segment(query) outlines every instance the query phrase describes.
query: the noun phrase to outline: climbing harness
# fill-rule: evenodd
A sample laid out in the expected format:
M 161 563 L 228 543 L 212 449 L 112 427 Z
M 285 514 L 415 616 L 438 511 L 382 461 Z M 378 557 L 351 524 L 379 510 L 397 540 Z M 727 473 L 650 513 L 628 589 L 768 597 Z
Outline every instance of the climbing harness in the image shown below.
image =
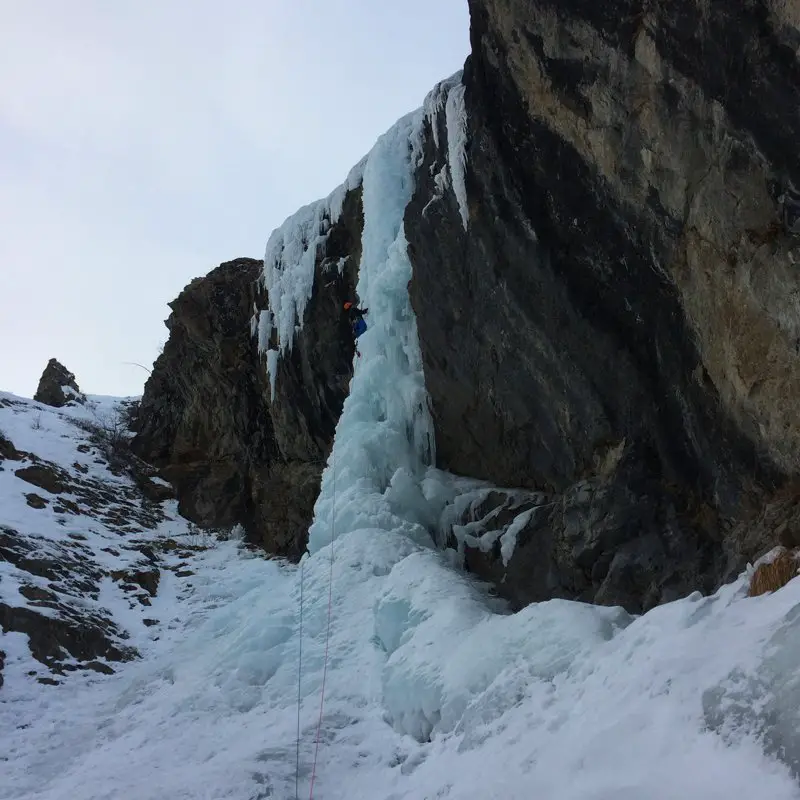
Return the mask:
M 329 649 L 332 609 L 332 586 L 334 554 L 336 496 L 336 461 L 335 450 L 332 450 L 332 480 L 333 484 L 331 520 L 329 583 L 327 620 L 323 672 L 320 700 L 320 707 L 315 739 L 315 747 L 309 791 L 309 800 L 313 800 L 313 796 L 323 713 Z M 296 775 L 295 779 L 296 793 L 296 800 L 299 800 L 300 744 L 300 715 L 302 698 L 301 691 L 302 665 L 302 619 L 304 566 L 301 562 L 300 575 L 300 604 L 299 625 L 300 645 L 298 663 L 298 697 L 296 759 Z

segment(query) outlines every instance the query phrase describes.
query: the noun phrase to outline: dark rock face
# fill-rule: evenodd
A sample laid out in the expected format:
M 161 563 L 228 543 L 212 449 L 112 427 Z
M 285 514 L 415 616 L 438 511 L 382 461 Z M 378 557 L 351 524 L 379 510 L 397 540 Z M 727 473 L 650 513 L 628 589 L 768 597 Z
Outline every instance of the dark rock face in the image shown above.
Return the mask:
M 26 496 L 26 501 L 29 506 L 33 508 L 40 509 L 46 508 L 48 504 L 48 501 L 35 493 L 27 493 Z
M 4 460 L 8 460 L 19 461 L 23 459 L 23 454 L 17 450 L 13 443 L 0 432 L 0 464 Z
M 800 421 L 788 400 L 800 390 L 800 317 L 790 299 L 800 288 L 798 241 L 784 229 L 781 196 L 800 180 L 800 155 L 789 143 L 800 131 L 796 11 L 764 2 L 718 5 L 708 14 L 693 0 L 664 4 L 470 0 L 473 51 L 466 66 L 468 228 L 465 232 L 454 193 L 437 191 L 435 177 L 447 159 L 445 115 L 438 115 L 438 149 L 430 130 L 405 224 L 414 266 L 412 294 L 435 421 L 440 466 L 504 485 L 545 489 L 556 497 L 552 518 L 538 522 L 499 579 L 518 604 L 556 594 L 640 609 L 692 590 L 712 588 L 768 544 L 768 532 L 742 549 L 725 542 L 726 532 L 800 465 Z M 496 562 L 483 553 L 471 555 L 473 569 L 496 575 Z M 542 561 L 554 565 L 548 580 L 538 573 Z
M 157 593 L 160 580 L 160 570 L 155 568 L 130 571 L 114 571 L 110 573 L 113 580 L 138 586 L 147 592 L 150 597 L 155 597 Z
M 273 401 L 265 361 L 251 332 L 251 319 L 268 305 L 261 283 L 262 261 L 242 258 L 225 264 L 191 283 L 171 305 L 173 311 L 167 322 L 171 335 L 145 387 L 132 449 L 143 459 L 159 467 L 163 476 L 175 487 L 181 513 L 205 528 L 228 528 L 241 523 L 250 539 L 278 555 L 297 559 L 303 551 L 321 476 L 351 377 L 353 343 L 341 306 L 353 296 L 362 224 L 360 189 L 348 192 L 339 221 L 331 228 L 317 255 L 315 282 L 327 289 L 315 292 L 306 307 L 302 330 L 279 364 Z M 342 258 L 352 255 L 341 274 L 336 268 Z
M 263 370 L 256 369 L 257 358 L 249 332 L 248 322 L 259 294 L 257 285 L 262 262 L 251 259 L 240 259 L 222 265 L 204 278 L 193 280 L 171 305 L 172 312 L 166 323 L 171 334 L 146 384 L 137 421 L 138 432 L 131 446 L 138 456 L 160 468 L 163 476 L 176 488 L 181 514 L 198 523 L 214 527 L 229 527 L 243 520 L 249 508 L 248 472 L 252 463 L 269 462 L 277 456 L 271 419 L 264 409 L 269 394 Z
M 71 401 L 85 403 L 85 397 L 81 392 L 76 382 L 74 375 L 55 359 L 50 359 L 42 375 L 33 400 L 55 407 L 62 407 Z
M 480 528 L 505 533 L 519 520 L 515 549 L 509 561 L 503 558 L 501 535 L 489 550 L 467 546 L 464 553 L 466 569 L 493 583 L 499 594 L 507 598 L 514 608 L 555 597 L 620 606 L 639 611 L 681 596 L 692 590 L 712 591 L 727 569 L 729 553 L 722 543 L 723 532 L 717 510 L 695 499 L 692 503 L 677 492 L 673 495 L 641 468 L 640 457 L 633 449 L 619 448 L 597 474 L 573 484 L 565 490 L 527 500 L 524 493 L 518 493 L 519 504 L 506 510 L 505 495 L 497 492 L 478 508 L 464 515 L 456 524 L 485 520 Z
M 21 468 L 15 471 L 15 475 L 19 478 L 35 486 L 53 494 L 60 494 L 66 491 L 65 476 L 62 470 L 51 464 L 43 463 Z

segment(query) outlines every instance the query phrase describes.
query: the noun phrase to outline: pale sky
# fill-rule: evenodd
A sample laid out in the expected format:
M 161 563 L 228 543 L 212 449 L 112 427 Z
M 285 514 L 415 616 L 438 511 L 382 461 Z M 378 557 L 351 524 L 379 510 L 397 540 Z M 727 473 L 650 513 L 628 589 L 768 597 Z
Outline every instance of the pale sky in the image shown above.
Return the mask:
M 73 371 L 84 392 L 116 395 L 140 394 L 147 372 L 123 361 L 151 365 L 166 337 L 167 305 L 191 279 L 236 256 L 262 257 L 269 232 L 302 205 L 328 194 L 394 121 L 420 105 L 434 83 L 460 69 L 468 51 L 468 0 L 0 0 L 0 389 L 31 397 L 48 358 L 55 357 Z

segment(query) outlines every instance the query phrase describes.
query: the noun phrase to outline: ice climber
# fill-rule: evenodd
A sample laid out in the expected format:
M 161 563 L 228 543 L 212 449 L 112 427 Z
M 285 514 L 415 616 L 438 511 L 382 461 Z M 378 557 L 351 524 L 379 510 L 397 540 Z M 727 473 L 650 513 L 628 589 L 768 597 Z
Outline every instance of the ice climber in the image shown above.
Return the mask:
M 369 312 L 369 308 L 361 309 L 351 302 L 344 302 L 344 310 L 347 312 L 355 342 L 366 330 L 367 326 L 363 316 Z M 356 349 L 357 356 L 360 357 L 360 352 Z

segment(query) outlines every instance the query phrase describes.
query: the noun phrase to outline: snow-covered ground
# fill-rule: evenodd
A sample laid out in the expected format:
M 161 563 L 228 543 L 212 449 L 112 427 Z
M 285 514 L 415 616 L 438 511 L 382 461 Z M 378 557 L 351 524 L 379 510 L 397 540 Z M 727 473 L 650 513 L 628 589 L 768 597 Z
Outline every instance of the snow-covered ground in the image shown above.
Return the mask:
M 371 311 L 310 532 L 309 553 L 298 568 L 252 555 L 231 541 L 194 555 L 189 583 L 167 582 L 159 599 L 159 637 L 134 636 L 143 658 L 124 664 L 114 676 L 72 676 L 60 687 L 40 686 L 7 666 L 7 686 L 0 690 L 0 798 L 262 799 L 311 796 L 326 800 L 519 799 L 585 800 L 800 799 L 800 693 L 800 580 L 759 599 L 746 598 L 746 576 L 707 599 L 695 594 L 634 619 L 622 610 L 562 601 L 535 604 L 513 615 L 456 567 L 457 555 L 433 547 L 439 519 L 468 484 L 432 469 L 433 446 L 415 322 L 406 291 L 410 274 L 402 223 L 426 109 L 406 117 L 381 139 L 362 165 L 365 223 L 358 299 Z M 283 259 L 271 285 L 275 291 L 309 292 L 305 263 L 292 281 L 292 263 Z M 302 308 L 303 298 L 293 293 L 277 302 L 274 310 Z M 285 339 L 297 320 L 280 312 L 275 321 Z M 292 242 L 300 236 L 288 220 L 279 241 Z
M 112 673 L 121 654 L 147 647 L 171 612 L 164 599 L 176 590 L 171 568 L 179 568 L 182 555 L 192 557 L 199 537 L 177 513 L 176 502 L 149 502 L 129 474 L 115 462 L 113 437 L 122 440 L 127 434 L 123 418 L 126 399 L 90 397 L 86 404 L 56 409 L 0 391 L 0 436 L 14 446 L 0 461 L 0 618 L 12 632 L 0 633 L 0 651 L 5 652 L 5 701 L 15 701 L 42 679 L 51 682 L 65 679 L 65 673 L 82 671 Z M 15 614 L 17 628 L 37 630 L 47 665 L 33 658 L 27 635 L 8 623 L 9 609 L 22 609 L 31 613 Z M 96 658 L 78 658 L 78 651 L 95 652 Z M 54 621 L 51 628 L 38 622 L 46 619 Z

